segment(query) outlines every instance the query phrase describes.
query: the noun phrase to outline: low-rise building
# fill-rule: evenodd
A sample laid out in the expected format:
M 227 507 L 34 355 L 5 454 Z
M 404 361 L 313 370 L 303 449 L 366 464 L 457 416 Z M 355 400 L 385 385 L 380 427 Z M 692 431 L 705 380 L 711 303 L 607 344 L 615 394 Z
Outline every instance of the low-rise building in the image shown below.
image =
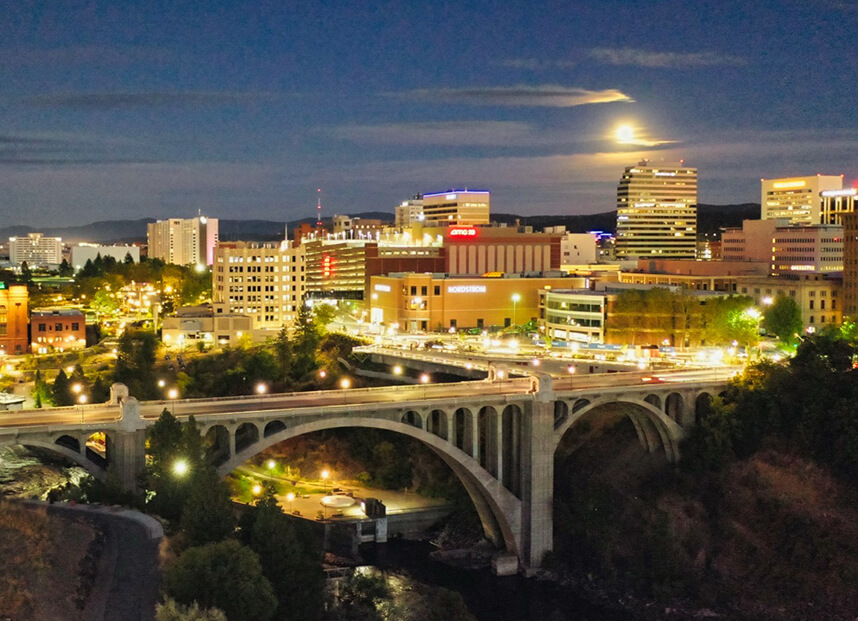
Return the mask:
M 206 348 L 228 345 L 233 345 L 246 335 L 251 336 L 253 329 L 253 318 L 247 315 L 227 312 L 222 305 L 212 304 L 206 304 L 197 306 L 180 308 L 175 314 L 164 318 L 162 325 L 162 340 L 166 347 L 182 349 L 199 344 Z
M 42 309 L 33 311 L 30 319 L 31 329 L 31 352 L 41 354 L 84 349 L 86 345 L 86 316 L 80 309 L 62 308 L 60 309 Z
M 794 300 L 801 311 L 804 329 L 818 330 L 828 325 L 838 325 L 842 323 L 844 304 L 842 300 L 842 279 L 836 276 L 820 274 L 793 274 L 758 278 L 750 277 L 741 279 L 737 285 L 737 294 L 752 296 L 756 305 L 762 308 L 774 302 L 779 296 L 788 297 Z
M 605 343 L 605 327 L 607 315 L 608 297 L 606 293 L 593 291 L 586 289 L 573 289 L 555 290 L 539 290 L 539 329 L 547 342 L 559 341 L 565 343 Z
M 476 277 L 452 277 L 445 274 L 417 273 L 404 273 L 370 277 L 369 319 L 372 323 L 387 327 L 395 327 L 404 332 L 438 331 L 477 328 L 506 327 L 525 324 L 538 318 L 539 294 L 541 290 L 557 288 L 587 288 L 588 278 L 565 276 L 558 272 L 534 276 Z
M 120 263 L 124 262 L 129 256 L 133 262 L 138 263 L 140 260 L 140 247 L 132 245 L 102 245 L 82 243 L 71 247 L 70 258 L 70 265 L 76 270 L 80 270 L 85 266 L 87 261 L 95 261 L 98 256 L 102 258 L 111 257 Z
M 724 229 L 722 236 L 722 252 L 724 261 L 769 261 L 771 274 L 782 274 L 796 272 L 814 272 L 825 273 L 838 272 L 843 269 L 843 230 L 841 225 L 826 224 L 791 226 L 786 219 L 765 219 L 756 221 L 744 220 L 742 228 Z

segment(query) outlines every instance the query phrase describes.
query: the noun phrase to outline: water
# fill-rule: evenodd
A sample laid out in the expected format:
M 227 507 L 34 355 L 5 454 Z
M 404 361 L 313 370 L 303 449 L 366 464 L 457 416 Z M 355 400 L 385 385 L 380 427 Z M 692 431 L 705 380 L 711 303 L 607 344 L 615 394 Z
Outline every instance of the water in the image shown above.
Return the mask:
M 361 547 L 361 553 L 368 563 L 388 572 L 405 576 L 413 581 L 432 586 L 439 586 L 459 592 L 478 621 L 615 621 L 634 621 L 637 616 L 627 612 L 613 610 L 590 602 L 573 593 L 566 587 L 520 576 L 496 577 L 488 569 L 470 570 L 450 566 L 429 558 L 429 553 L 435 549 L 427 542 L 394 540 L 386 544 Z

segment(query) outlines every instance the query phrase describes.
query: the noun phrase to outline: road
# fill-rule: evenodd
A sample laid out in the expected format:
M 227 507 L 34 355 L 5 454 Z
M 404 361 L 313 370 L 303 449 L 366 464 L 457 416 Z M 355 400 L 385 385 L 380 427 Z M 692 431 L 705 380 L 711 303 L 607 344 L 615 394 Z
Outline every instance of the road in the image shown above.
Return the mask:
M 456 398 L 469 399 L 479 395 L 500 395 L 509 396 L 524 395 L 533 391 L 533 378 L 516 378 L 491 381 L 473 381 L 438 384 L 404 385 L 369 388 L 243 396 L 207 399 L 184 399 L 141 402 L 141 414 L 144 419 L 151 420 L 157 419 L 165 408 L 180 416 L 228 417 L 236 413 L 310 409 L 317 410 L 372 404 L 404 403 Z M 552 379 L 553 389 L 563 391 L 604 387 L 639 386 L 648 383 L 675 383 L 717 381 L 728 379 L 738 372 L 738 368 L 723 367 L 706 369 L 633 372 L 567 376 Z M 91 426 L 95 431 L 100 423 L 119 421 L 122 409 L 118 405 L 97 404 L 92 405 L 34 410 L 5 411 L 0 414 L 0 429 L 50 425 L 72 425 Z

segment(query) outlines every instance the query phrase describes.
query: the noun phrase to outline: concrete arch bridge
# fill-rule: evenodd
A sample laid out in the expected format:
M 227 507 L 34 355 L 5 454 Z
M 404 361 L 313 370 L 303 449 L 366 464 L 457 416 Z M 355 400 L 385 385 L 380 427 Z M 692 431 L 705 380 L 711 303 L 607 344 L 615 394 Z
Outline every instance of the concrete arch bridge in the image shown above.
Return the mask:
M 662 451 L 670 462 L 679 458 L 678 445 L 712 398 L 724 391 L 734 369 L 662 373 L 656 378 L 639 372 L 557 378 L 544 375 L 514 379 L 492 368 L 487 380 L 431 385 L 419 385 L 208 399 L 138 402 L 122 384 L 114 384 L 108 404 L 4 412 L 0 418 L 0 445 L 12 444 L 49 449 L 85 467 L 97 477 L 104 477 L 109 467 L 129 489 L 134 486 L 145 461 L 145 431 L 167 407 L 180 420 L 192 415 L 215 448 L 219 472 L 224 475 L 270 446 L 310 432 L 347 427 L 384 429 L 413 437 L 431 449 L 456 473 L 473 501 L 488 537 L 526 568 L 539 567 L 545 553 L 553 549 L 553 516 L 554 454 L 564 434 L 582 421 L 618 412 L 632 420 L 640 442 L 649 452 Z M 94 446 L 93 438 L 103 439 L 103 446 Z

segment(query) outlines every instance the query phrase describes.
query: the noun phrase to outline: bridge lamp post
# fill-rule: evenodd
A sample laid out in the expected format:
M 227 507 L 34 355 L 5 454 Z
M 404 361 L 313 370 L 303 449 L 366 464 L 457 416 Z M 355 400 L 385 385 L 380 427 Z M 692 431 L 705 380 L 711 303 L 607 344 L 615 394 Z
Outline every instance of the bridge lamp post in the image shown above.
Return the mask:
M 85 419 L 85 411 L 84 407 L 88 400 L 87 395 L 81 394 L 78 398 L 78 402 L 81 407 L 81 422 L 84 423 Z
M 255 388 L 255 392 L 260 395 L 263 395 L 267 393 L 268 389 L 267 385 L 263 382 L 259 382 L 256 386 Z
M 168 390 L 167 396 L 171 403 L 171 414 L 175 416 L 175 409 L 174 404 L 179 395 L 179 392 L 177 388 L 172 388 Z
M 295 498 L 295 494 L 291 492 L 289 492 L 286 496 L 286 500 L 288 501 L 289 505 L 289 513 L 293 515 L 293 502 Z
M 324 484 L 324 492 L 326 496 L 327 494 L 327 483 L 330 476 L 330 472 L 327 468 L 321 471 L 321 476 L 323 480 Z
M 514 293 L 511 298 L 513 305 L 513 327 L 515 328 L 517 325 L 516 309 L 517 305 L 521 298 L 518 293 Z

